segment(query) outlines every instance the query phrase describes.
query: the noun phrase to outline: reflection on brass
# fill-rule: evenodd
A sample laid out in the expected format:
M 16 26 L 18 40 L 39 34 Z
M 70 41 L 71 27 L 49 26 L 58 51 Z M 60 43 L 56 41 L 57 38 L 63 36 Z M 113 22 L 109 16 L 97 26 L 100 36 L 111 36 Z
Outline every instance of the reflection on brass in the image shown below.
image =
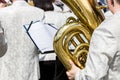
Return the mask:
M 59 59 L 63 64 L 66 68 L 68 70 L 70 70 L 71 67 L 69 63 L 69 60 L 71 60 L 81 69 L 83 69 L 85 66 L 86 61 L 87 57 L 87 55 L 89 47 L 91 36 L 95 28 L 104 20 L 104 16 L 101 10 L 103 7 L 99 6 L 98 5 L 96 0 L 61 0 L 67 5 L 68 5 L 73 12 L 77 17 L 77 19 L 76 19 L 72 17 L 68 18 L 66 24 L 61 27 L 56 34 L 54 38 L 54 42 L 53 43 L 54 49 Z
M 33 0 L 29 0 L 31 1 L 28 1 L 28 4 L 32 6 L 34 6 L 34 4 Z

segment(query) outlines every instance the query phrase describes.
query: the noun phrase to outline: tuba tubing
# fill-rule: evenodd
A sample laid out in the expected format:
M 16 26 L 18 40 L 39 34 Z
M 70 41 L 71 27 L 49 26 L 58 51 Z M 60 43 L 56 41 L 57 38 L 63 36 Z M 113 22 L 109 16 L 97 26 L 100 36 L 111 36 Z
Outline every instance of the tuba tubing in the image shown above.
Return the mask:
M 69 70 L 71 69 L 71 65 L 69 64 L 69 60 L 72 60 L 75 64 L 77 66 L 81 69 L 83 69 L 85 66 L 88 51 L 91 37 L 94 30 L 104 19 L 104 14 L 103 16 L 102 12 L 99 7 L 96 0 L 61 0 L 67 5 L 68 5 L 73 12 L 77 17 L 77 19 L 76 19 L 72 17 L 68 18 L 66 24 L 61 27 L 57 32 L 54 38 L 53 45 L 55 52 L 57 56 L 62 63 L 68 71 Z M 71 45 L 73 46 L 71 49 Z

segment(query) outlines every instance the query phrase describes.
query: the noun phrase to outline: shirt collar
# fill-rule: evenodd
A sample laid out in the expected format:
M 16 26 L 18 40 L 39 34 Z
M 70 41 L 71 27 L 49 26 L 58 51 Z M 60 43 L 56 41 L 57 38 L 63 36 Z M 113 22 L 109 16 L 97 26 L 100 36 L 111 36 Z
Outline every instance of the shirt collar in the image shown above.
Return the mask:
M 14 4 L 11 5 L 16 6 L 24 6 L 29 5 L 26 1 L 22 0 L 18 0 L 12 3 Z

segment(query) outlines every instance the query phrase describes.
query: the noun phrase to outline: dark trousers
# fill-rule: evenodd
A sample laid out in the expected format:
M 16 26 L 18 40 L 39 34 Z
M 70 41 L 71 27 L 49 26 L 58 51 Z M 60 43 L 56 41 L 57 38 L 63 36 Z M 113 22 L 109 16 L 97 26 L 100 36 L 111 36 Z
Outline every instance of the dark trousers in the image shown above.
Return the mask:
M 55 75 L 54 80 L 68 80 L 68 78 L 66 74 L 66 70 L 62 63 L 60 62 L 58 58 L 56 58 L 55 71 Z
M 55 61 L 41 61 L 39 62 L 40 66 L 40 73 L 41 77 L 40 80 L 53 80 L 55 72 Z
M 62 63 L 60 62 L 58 58 L 56 58 L 56 61 L 41 61 L 39 62 L 40 66 L 40 73 L 41 77 L 40 80 L 68 80 L 66 73 L 66 70 Z

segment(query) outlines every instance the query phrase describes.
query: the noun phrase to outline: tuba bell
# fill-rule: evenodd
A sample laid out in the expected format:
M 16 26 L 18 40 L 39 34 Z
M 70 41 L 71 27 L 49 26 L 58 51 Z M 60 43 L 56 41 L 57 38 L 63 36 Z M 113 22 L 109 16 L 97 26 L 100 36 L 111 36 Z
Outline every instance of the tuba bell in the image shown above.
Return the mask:
M 61 0 L 67 5 L 68 5 L 73 12 L 77 17 L 77 19 L 73 17 L 69 17 L 66 22 L 66 24 L 61 27 L 57 32 L 54 38 L 53 45 L 55 51 L 57 56 L 62 63 L 68 71 L 69 70 L 71 69 L 71 65 L 69 64 L 69 60 L 72 60 L 76 66 L 77 66 L 81 69 L 83 69 L 85 66 L 86 61 L 87 57 L 88 49 L 89 49 L 90 41 L 92 34 L 95 28 L 104 20 L 104 16 L 101 10 L 101 9 L 105 7 L 106 6 L 99 6 L 96 0 Z

